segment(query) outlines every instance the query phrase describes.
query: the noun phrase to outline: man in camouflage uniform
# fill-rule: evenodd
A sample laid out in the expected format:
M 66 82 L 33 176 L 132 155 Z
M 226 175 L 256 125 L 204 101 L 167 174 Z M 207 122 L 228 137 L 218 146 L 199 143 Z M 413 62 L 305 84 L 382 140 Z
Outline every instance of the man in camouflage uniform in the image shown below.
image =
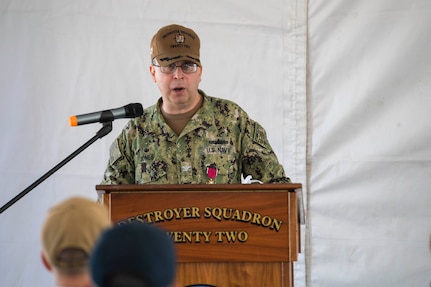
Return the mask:
M 158 86 L 162 96 L 156 104 L 145 109 L 142 116 L 131 120 L 111 146 L 110 159 L 101 184 L 144 184 L 151 183 L 162 184 L 241 183 L 241 175 L 252 177 L 265 183 L 290 182 L 269 143 L 265 131 L 261 125 L 251 119 L 243 109 L 231 101 L 208 96 L 198 87 L 201 80 L 202 68 L 199 57 L 200 41 L 198 35 L 191 29 L 177 25 L 169 25 L 160 29 L 154 36 L 151 42 L 151 61 L 150 72 L 153 80 Z

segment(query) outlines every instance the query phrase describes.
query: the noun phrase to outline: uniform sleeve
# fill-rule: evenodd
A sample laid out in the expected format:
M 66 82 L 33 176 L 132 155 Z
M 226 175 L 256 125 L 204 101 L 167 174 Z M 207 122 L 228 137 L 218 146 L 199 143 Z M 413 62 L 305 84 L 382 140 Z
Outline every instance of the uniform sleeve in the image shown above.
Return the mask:
M 285 175 L 284 167 L 279 162 L 268 140 L 265 129 L 258 123 L 250 119 L 246 120 L 246 127 L 242 147 L 243 152 L 242 155 L 242 172 L 244 176 L 251 175 L 253 179 L 259 180 L 265 183 L 288 183 L 292 181 Z
M 110 154 L 109 161 L 102 180 L 101 184 L 106 185 L 133 184 L 135 183 L 135 171 L 133 159 L 133 156 L 130 156 L 131 152 L 129 142 L 127 128 L 125 128 L 121 134 L 115 140 L 111 145 L 110 150 Z

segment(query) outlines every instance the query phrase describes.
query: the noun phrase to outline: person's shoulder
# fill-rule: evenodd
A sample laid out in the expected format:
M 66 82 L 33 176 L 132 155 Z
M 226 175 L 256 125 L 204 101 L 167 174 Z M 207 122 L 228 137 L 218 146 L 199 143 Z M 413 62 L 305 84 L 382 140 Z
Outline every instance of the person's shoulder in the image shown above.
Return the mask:
M 145 108 L 144 107 L 143 114 L 144 115 L 149 115 L 155 113 L 157 110 L 158 102 L 154 104 Z
M 153 128 L 157 121 L 157 113 L 159 112 L 157 107 L 157 103 L 155 104 L 147 107 L 143 109 L 143 111 L 142 115 L 135 118 L 130 119 L 124 127 L 122 132 L 126 132 L 130 134 L 134 134 L 137 129 L 144 129 L 144 130 Z
M 137 123 L 145 122 L 147 119 L 152 117 L 158 113 L 159 112 L 157 106 L 158 108 L 158 103 L 157 103 L 143 109 L 143 112 L 141 116 L 137 117 L 132 119 L 132 122 Z
M 205 101 L 209 102 L 214 107 L 223 111 L 238 111 L 241 113 L 245 113 L 245 112 L 241 106 L 235 102 L 231 100 L 224 98 L 216 97 L 207 95 L 206 93 L 199 89 L 199 93 L 204 96 Z

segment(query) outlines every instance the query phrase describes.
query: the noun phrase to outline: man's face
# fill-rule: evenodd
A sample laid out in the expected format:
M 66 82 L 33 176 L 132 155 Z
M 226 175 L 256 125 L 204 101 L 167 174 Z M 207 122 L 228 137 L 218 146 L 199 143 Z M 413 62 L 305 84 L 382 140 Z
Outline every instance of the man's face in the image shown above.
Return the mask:
M 161 93 L 163 100 L 163 108 L 166 112 L 174 114 L 177 113 L 183 113 L 189 111 L 194 108 L 196 104 L 200 101 L 200 96 L 198 93 L 198 88 L 201 81 L 202 67 L 197 66 L 195 72 L 192 66 L 194 66 L 193 62 L 179 61 L 172 64 L 171 68 L 165 68 L 153 65 L 150 66 L 150 72 L 153 80 L 157 85 Z

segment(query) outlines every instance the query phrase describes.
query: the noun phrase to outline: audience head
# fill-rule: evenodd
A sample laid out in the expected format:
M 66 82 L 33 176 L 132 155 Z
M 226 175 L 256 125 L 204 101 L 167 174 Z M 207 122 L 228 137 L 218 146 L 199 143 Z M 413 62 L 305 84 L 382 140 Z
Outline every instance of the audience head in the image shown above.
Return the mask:
M 56 276 L 72 276 L 82 274 L 89 274 L 88 269 L 88 265 L 89 257 L 96 240 L 103 230 L 111 226 L 107 210 L 105 207 L 98 203 L 85 198 L 77 197 L 73 197 L 63 201 L 49 210 L 41 231 L 41 239 L 43 248 L 42 255 L 42 260 L 48 270 L 54 272 Z
M 173 283 L 175 275 L 176 258 L 175 253 L 175 248 L 173 243 L 165 231 L 153 225 L 142 223 L 129 223 L 115 226 L 105 231 L 99 239 L 95 246 L 90 259 L 91 276 L 97 287 L 166 287 Z

